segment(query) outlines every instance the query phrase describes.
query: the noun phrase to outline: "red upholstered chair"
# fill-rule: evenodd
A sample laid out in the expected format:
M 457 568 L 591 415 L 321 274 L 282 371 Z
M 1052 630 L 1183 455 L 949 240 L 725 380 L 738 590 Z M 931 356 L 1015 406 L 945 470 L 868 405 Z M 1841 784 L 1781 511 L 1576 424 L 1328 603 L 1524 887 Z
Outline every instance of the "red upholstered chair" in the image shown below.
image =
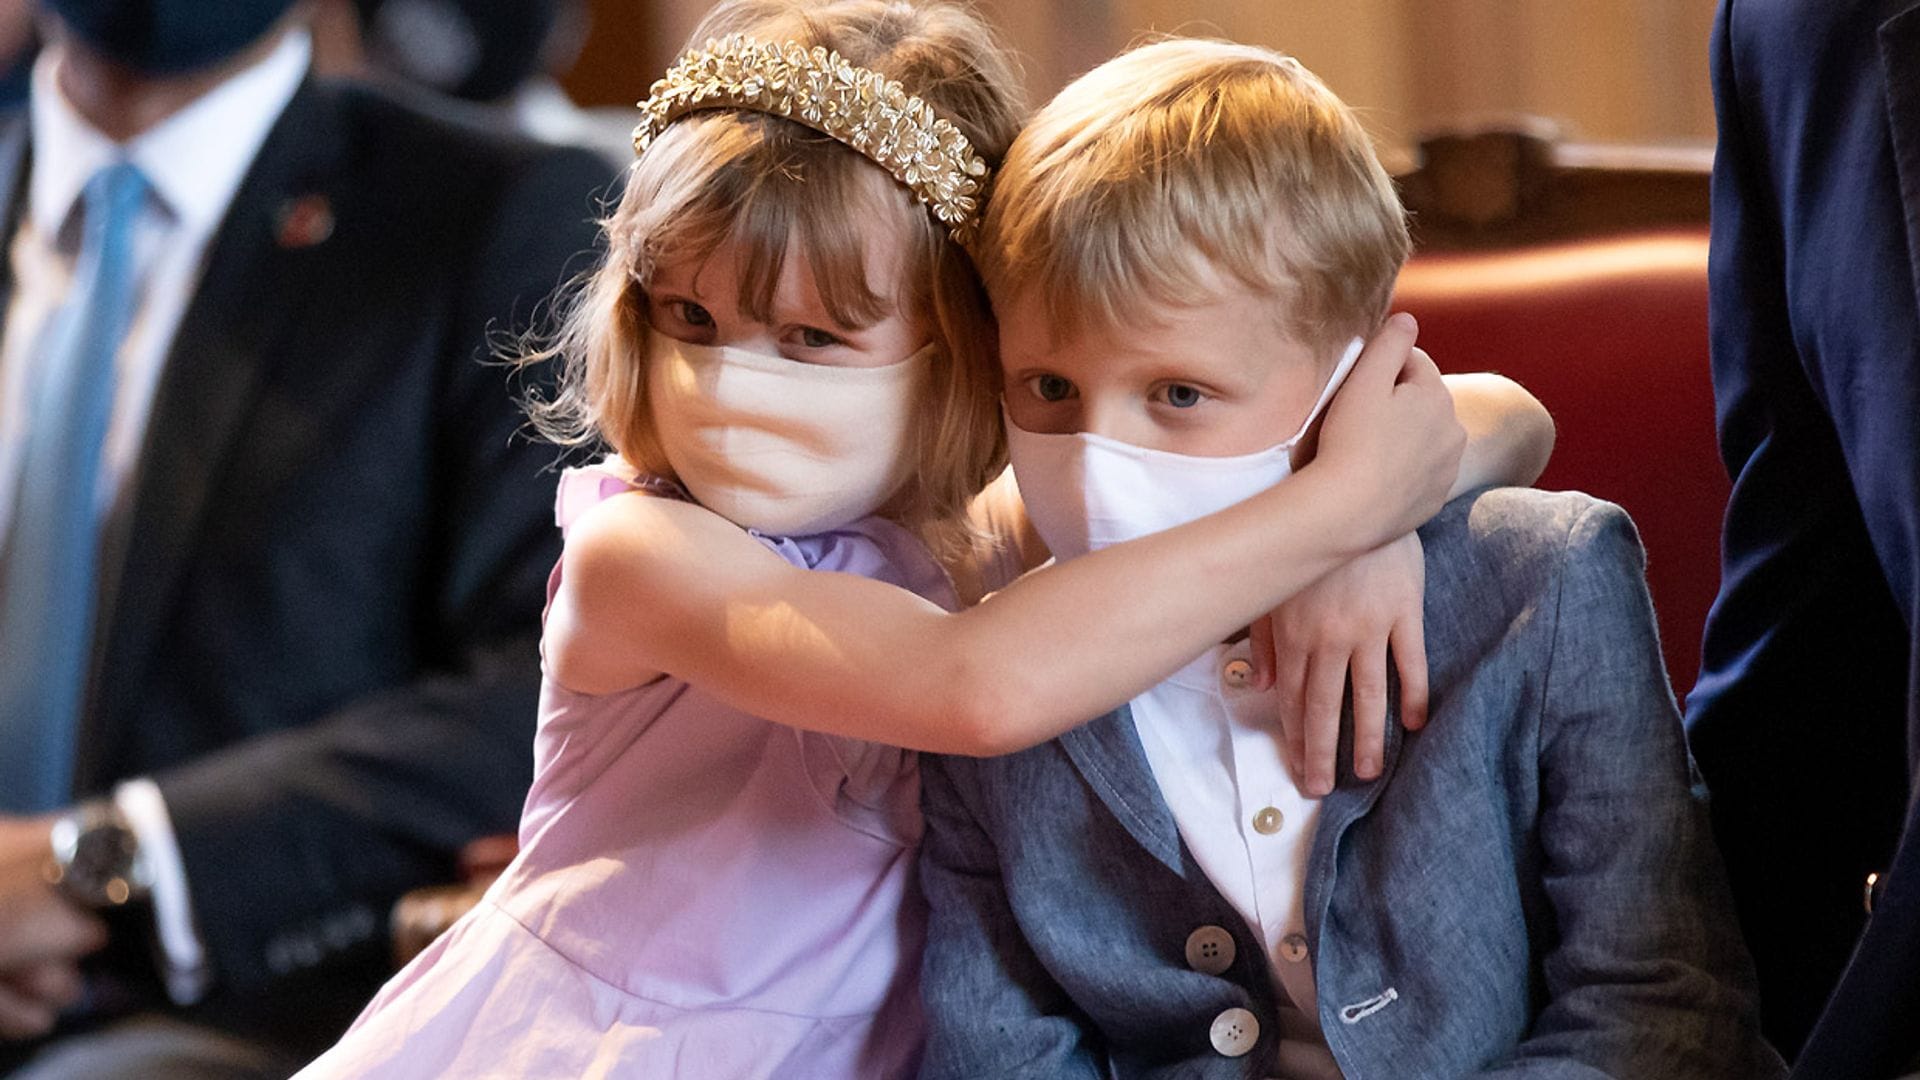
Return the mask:
M 1682 696 L 1697 677 L 1700 632 L 1718 585 L 1719 531 L 1728 485 L 1715 445 L 1707 339 L 1707 159 L 1704 154 L 1620 154 L 1556 145 L 1533 134 L 1485 133 L 1430 142 L 1422 170 L 1401 180 L 1415 223 L 1417 252 L 1400 278 L 1396 304 L 1421 322 L 1420 342 L 1445 370 L 1488 369 L 1526 385 L 1552 412 L 1559 430 L 1553 461 L 1539 482 L 1545 488 L 1582 490 L 1625 506 L 1641 529 L 1669 673 Z

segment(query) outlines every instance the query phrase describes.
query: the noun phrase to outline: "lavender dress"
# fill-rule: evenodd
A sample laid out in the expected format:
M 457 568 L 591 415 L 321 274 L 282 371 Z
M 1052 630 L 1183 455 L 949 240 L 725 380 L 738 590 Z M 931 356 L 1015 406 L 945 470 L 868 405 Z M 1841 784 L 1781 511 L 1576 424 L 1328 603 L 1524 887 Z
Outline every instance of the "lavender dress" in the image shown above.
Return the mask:
M 681 681 L 665 678 L 623 693 L 592 697 L 544 682 L 536 746 L 536 773 L 519 829 L 520 854 L 478 906 L 385 986 L 339 1044 L 299 1075 L 412 1078 L 435 1076 L 691 1078 L 695 1080 L 886 1078 L 913 1074 L 923 1033 L 917 979 L 925 911 L 912 874 L 921 831 L 917 757 L 901 749 L 796 730 L 741 713 Z M 852 573 L 905 587 L 951 610 L 957 605 L 951 583 L 915 537 L 890 522 L 870 518 L 822 536 L 758 539 L 795 566 Z M 563 529 L 593 503 L 637 490 L 669 495 L 666 485 L 603 466 L 569 472 L 561 481 L 558 514 Z

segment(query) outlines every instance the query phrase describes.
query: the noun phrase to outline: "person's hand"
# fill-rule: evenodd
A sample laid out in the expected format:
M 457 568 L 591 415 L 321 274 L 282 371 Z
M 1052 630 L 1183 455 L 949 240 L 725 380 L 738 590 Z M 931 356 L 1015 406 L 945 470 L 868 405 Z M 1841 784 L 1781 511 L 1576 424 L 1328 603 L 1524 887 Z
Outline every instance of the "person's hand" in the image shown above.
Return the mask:
M 1351 500 L 1364 521 L 1374 526 L 1368 547 L 1385 543 L 1418 527 L 1439 511 L 1457 477 L 1467 437 L 1453 410 L 1452 398 L 1430 358 L 1413 347 L 1418 326 L 1410 315 L 1402 313 L 1392 316 L 1368 344 L 1329 407 L 1313 462 L 1306 468 L 1331 472 L 1337 480 L 1330 488 Z
M 1304 795 L 1325 796 L 1334 787 L 1341 702 L 1349 674 L 1353 686 L 1354 774 L 1363 780 L 1377 776 L 1382 766 L 1387 708 L 1386 673 L 1389 651 L 1400 675 L 1400 722 L 1411 731 L 1425 724 L 1427 701 L 1427 675 L 1423 617 L 1424 555 L 1418 536 L 1410 533 L 1333 571 L 1249 628 L 1257 688 L 1272 688 L 1288 764 Z
M 46 879 L 45 870 L 50 850 L 51 817 L 30 818 L 0 817 L 0 1042 L 41 1036 L 51 1029 L 59 1010 L 74 1002 L 82 990 L 77 960 L 107 944 L 106 928 L 98 918 L 61 895 Z
M 51 1032 L 61 1010 L 78 1002 L 84 991 L 84 981 L 77 965 L 71 962 L 45 961 L 0 976 L 0 1044 L 37 1038 Z

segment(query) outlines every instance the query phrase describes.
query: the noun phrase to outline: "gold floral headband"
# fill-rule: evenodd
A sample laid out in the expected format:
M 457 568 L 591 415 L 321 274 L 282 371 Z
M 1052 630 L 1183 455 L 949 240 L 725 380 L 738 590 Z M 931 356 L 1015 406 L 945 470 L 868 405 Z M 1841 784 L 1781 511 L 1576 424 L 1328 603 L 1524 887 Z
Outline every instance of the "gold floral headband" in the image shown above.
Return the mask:
M 907 187 L 963 247 L 972 239 L 979 217 L 979 196 L 990 170 L 962 133 L 919 97 L 909 95 L 901 83 L 854 64 L 819 45 L 809 49 L 794 43 L 769 44 L 735 33 L 685 53 L 650 90 L 632 140 L 638 155 L 674 120 L 690 112 L 703 109 L 742 108 L 784 117 L 827 135 L 874 161 Z

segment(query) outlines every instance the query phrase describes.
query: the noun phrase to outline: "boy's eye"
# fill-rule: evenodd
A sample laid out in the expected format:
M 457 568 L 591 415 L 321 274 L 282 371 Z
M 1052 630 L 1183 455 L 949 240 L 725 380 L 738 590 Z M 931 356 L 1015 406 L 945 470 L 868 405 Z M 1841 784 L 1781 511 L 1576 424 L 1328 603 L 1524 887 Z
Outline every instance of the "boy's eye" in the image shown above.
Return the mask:
M 1202 392 L 1193 386 L 1175 383 L 1167 385 L 1162 392 L 1167 404 L 1177 409 L 1187 409 L 1199 404 L 1203 397 Z
M 1043 401 L 1056 402 L 1067 399 L 1072 395 L 1074 388 L 1070 380 L 1054 374 L 1040 374 L 1030 380 L 1031 391 Z
M 815 349 L 826 348 L 841 344 L 841 339 L 831 333 L 812 327 L 802 327 L 799 332 L 799 340 L 804 347 Z
M 677 301 L 672 305 L 678 318 L 688 325 L 698 327 L 710 327 L 714 325 L 714 320 L 710 312 L 701 305 L 688 301 Z

